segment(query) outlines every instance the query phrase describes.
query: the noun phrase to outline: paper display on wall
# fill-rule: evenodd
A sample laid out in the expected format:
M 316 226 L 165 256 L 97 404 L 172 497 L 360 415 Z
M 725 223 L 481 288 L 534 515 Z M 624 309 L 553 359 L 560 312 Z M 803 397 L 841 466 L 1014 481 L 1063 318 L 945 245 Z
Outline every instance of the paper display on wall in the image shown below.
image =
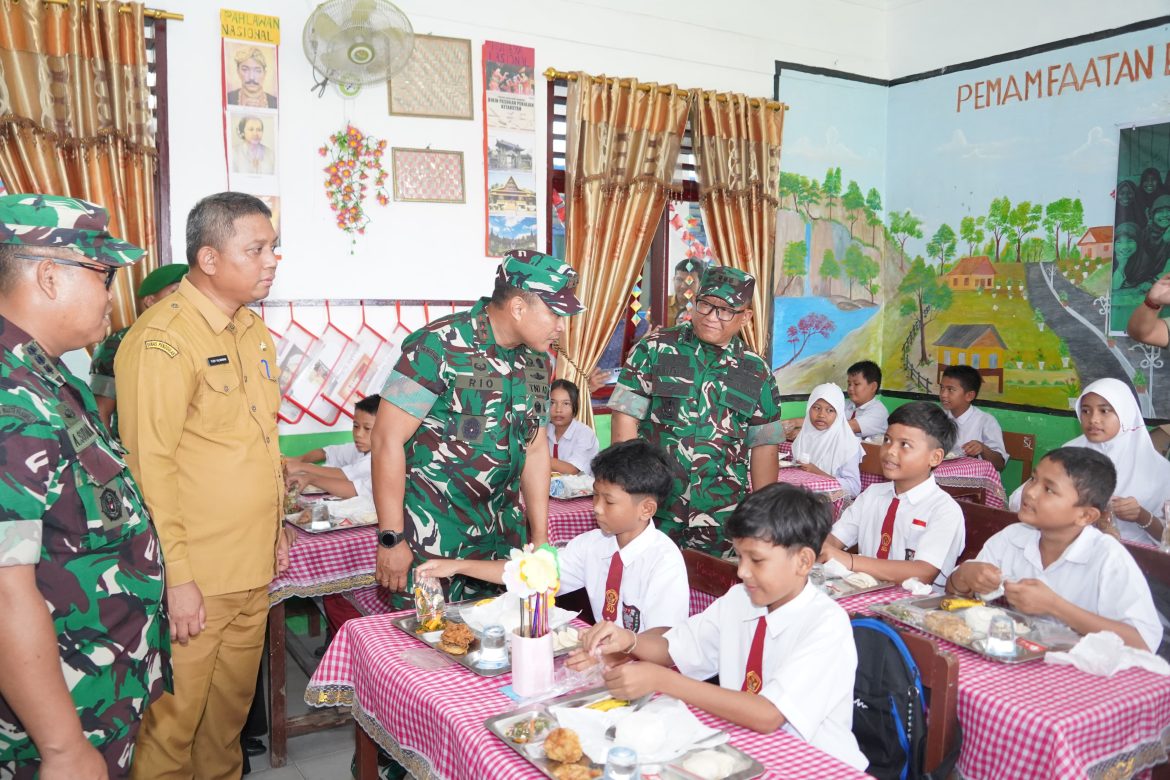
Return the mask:
M 487 211 L 486 254 L 496 258 L 513 249 L 537 249 L 538 202 L 533 160 L 536 138 L 535 108 L 534 49 L 487 41 L 483 44 L 486 189 Z

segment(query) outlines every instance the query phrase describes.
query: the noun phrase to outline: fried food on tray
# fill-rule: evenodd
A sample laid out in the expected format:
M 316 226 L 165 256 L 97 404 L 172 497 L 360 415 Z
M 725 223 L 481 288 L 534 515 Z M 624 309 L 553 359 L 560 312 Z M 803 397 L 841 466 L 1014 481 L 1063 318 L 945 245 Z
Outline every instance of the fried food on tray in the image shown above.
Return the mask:
M 579 738 L 575 731 L 565 728 L 558 728 L 549 732 L 544 743 L 544 749 L 547 757 L 551 760 L 569 764 L 579 761 L 583 753 Z
M 984 602 L 979 599 L 956 597 L 948 597 L 942 599 L 939 604 L 940 608 L 947 611 L 955 611 L 977 606 L 983 606 Z
M 466 624 L 460 623 L 449 623 L 440 637 L 439 649 L 453 655 L 462 655 L 467 653 L 469 645 L 475 640 L 474 634 Z
M 563 763 L 550 768 L 551 774 L 558 780 L 592 780 L 601 776 L 601 771 L 579 763 Z
M 926 630 L 933 632 L 952 642 L 963 645 L 969 644 L 973 637 L 973 632 L 966 622 L 960 615 L 939 611 L 932 611 L 926 614 L 923 625 Z

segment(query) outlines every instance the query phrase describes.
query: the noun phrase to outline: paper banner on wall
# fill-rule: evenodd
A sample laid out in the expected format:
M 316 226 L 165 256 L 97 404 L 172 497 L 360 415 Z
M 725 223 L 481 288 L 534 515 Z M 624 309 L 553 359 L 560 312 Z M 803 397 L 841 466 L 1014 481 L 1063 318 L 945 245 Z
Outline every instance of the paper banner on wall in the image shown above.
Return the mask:
M 280 234 L 280 204 L 278 159 L 279 105 L 278 52 L 279 36 L 279 17 L 221 9 L 221 72 L 224 145 L 229 189 L 256 195 L 272 210 L 274 229 Z
M 535 104 L 534 49 L 487 41 L 483 44 L 483 67 L 487 225 L 486 230 L 486 254 L 494 258 L 512 249 L 537 249 L 538 200 L 533 158 L 536 141 Z

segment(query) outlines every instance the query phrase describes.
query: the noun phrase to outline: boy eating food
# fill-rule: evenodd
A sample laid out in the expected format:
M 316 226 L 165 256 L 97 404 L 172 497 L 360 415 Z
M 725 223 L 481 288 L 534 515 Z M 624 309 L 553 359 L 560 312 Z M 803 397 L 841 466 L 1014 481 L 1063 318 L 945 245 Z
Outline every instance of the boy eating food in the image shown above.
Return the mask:
M 332 445 L 310 451 L 299 456 L 287 458 L 285 464 L 287 482 L 301 487 L 311 482 L 330 494 L 343 498 L 350 498 L 360 495 L 373 500 L 370 460 L 371 435 L 380 401 L 380 396 L 371 395 L 355 403 L 353 422 L 353 444 Z M 315 465 L 322 460 L 324 465 Z

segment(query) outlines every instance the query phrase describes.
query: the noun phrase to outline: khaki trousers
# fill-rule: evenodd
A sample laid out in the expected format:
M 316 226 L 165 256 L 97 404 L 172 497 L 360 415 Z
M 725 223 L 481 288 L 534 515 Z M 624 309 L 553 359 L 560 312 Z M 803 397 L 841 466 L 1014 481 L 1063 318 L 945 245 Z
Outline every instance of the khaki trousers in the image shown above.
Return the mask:
M 175 694 L 166 694 L 148 708 L 139 734 L 131 771 L 131 780 L 237 780 L 243 774 L 240 736 L 256 687 L 257 674 L 263 651 L 268 605 L 267 587 L 248 591 L 205 597 L 206 628 L 185 647 L 176 643 L 172 646 Z

